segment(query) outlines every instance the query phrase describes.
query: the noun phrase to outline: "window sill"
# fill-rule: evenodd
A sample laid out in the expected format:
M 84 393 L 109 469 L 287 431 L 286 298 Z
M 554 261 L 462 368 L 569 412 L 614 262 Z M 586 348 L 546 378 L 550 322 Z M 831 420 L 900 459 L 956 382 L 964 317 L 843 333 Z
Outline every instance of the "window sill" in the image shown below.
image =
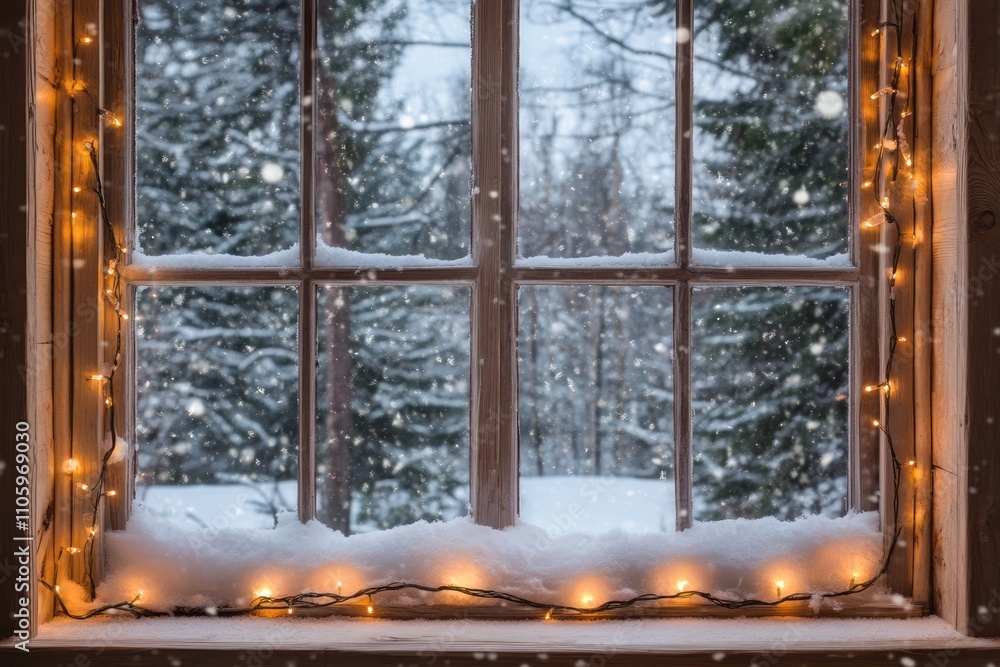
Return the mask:
M 398 665 L 403 657 L 428 666 L 441 658 L 444 664 L 540 665 L 661 665 L 664 654 L 672 657 L 671 665 L 723 664 L 737 665 L 818 664 L 842 664 L 849 656 L 853 665 L 919 664 L 983 666 L 1000 655 L 1000 641 L 965 638 L 938 617 L 904 620 L 838 619 L 698 619 L 540 622 L 536 621 L 402 621 L 359 619 L 277 619 L 243 617 L 210 619 L 200 618 L 57 620 L 42 626 L 27 655 L 6 646 L 0 650 L 2 664 L 54 665 L 59 664 L 142 665 L 215 665 L 232 660 L 234 664 L 259 665 L 315 664 Z

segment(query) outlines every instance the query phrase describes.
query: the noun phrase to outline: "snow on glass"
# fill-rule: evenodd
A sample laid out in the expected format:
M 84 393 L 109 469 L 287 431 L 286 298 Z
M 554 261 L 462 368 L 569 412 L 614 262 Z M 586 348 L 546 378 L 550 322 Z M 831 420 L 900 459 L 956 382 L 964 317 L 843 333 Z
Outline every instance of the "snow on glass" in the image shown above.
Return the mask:
M 318 290 L 318 317 L 320 324 L 317 406 L 317 515 L 323 522 L 347 534 L 382 529 L 417 521 L 449 519 L 466 514 L 469 500 L 469 406 L 470 402 L 469 325 L 470 291 L 466 288 L 430 286 L 356 287 L 329 287 Z
M 553 258 L 615 256 L 631 252 L 661 253 L 673 250 L 674 62 L 673 3 L 622 3 L 617 0 L 554 3 L 543 0 L 520 1 L 520 188 L 519 253 L 528 258 L 542 254 Z
M 696 9 L 694 53 L 693 224 L 695 246 L 709 249 L 801 254 L 819 258 L 846 252 L 848 241 L 847 187 L 849 158 L 847 94 L 848 80 L 848 0 L 789 0 L 776 4 L 752 0 L 727 0 Z
M 672 315 L 670 290 L 663 287 L 586 286 L 582 287 L 529 286 L 520 288 L 518 348 L 521 494 L 521 516 L 525 521 L 547 525 L 556 513 L 565 529 L 600 531 L 618 527 L 639 531 L 673 531 L 673 454 Z M 587 502 L 588 498 L 600 498 L 599 512 Z
M 348 4 L 334 0 L 318 1 L 317 128 L 318 181 L 316 195 L 317 224 L 326 245 L 362 252 L 395 255 L 422 255 L 444 261 L 465 257 L 470 250 L 471 106 L 471 71 L 470 2 L 459 0 L 437 0 L 433 2 L 373 1 Z
M 691 305 L 696 313 L 692 333 L 693 470 L 695 519 L 704 520 L 774 516 L 788 520 L 805 514 L 843 515 L 846 510 L 849 400 L 849 299 L 846 289 L 831 287 L 708 287 L 695 289 Z M 752 329 L 745 324 L 751 318 L 757 323 Z
M 248 256 L 286 249 L 299 238 L 299 72 L 298 3 L 268 3 L 266 12 L 260 2 L 229 4 L 191 0 L 143 0 L 136 38 L 136 80 L 137 221 L 138 247 L 148 255 L 166 255 L 196 251 Z
M 286 287 L 148 287 L 137 290 L 135 313 L 136 335 L 136 428 L 139 471 L 137 498 L 159 514 L 205 526 L 217 509 L 211 496 L 198 491 L 206 485 L 227 484 L 240 491 L 234 512 L 268 517 L 297 506 L 298 435 L 297 290 Z

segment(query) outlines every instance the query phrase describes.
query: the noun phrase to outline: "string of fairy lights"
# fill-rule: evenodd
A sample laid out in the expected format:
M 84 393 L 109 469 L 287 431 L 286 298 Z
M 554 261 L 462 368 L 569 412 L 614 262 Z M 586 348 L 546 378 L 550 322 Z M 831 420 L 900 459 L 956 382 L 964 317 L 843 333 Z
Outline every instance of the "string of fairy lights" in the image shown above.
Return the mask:
M 116 236 L 116 229 L 108 213 L 95 140 L 85 142 L 82 148 L 93 170 L 93 185 L 87 190 L 95 195 L 106 242 L 103 297 L 117 315 L 113 361 L 105 372 L 91 374 L 88 379 L 102 384 L 111 445 L 101 458 L 97 479 L 92 483 L 76 482 L 75 487 L 88 494 L 94 516 L 83 547 L 61 546 L 56 559 L 53 584 L 42 580 L 41 584 L 51 591 L 60 611 L 70 618 L 84 619 L 107 613 L 123 612 L 139 617 L 181 614 L 234 614 L 266 611 L 290 614 L 342 605 L 362 605 L 368 615 L 378 615 L 374 600 L 381 594 L 405 591 L 428 593 L 455 593 L 475 599 L 495 601 L 539 612 L 543 619 L 601 614 L 643 604 L 674 600 L 697 599 L 728 610 L 779 606 L 787 603 L 840 598 L 867 591 L 887 572 L 903 527 L 899 523 L 899 492 L 903 466 L 886 422 L 875 420 L 873 424 L 882 434 L 892 472 L 893 485 L 892 508 L 894 538 L 888 542 L 879 570 L 866 578 L 854 571 L 845 589 L 836 591 L 786 593 L 784 580 L 776 580 L 774 599 L 729 597 L 689 588 L 689 581 L 677 581 L 677 592 L 644 594 L 626 599 L 597 602 L 589 594 L 583 597 L 580 605 L 560 604 L 535 600 L 499 590 L 475 588 L 451 584 L 434 586 L 410 582 L 393 582 L 343 594 L 341 582 L 337 582 L 337 592 L 305 592 L 292 595 L 276 595 L 266 587 L 254 590 L 249 606 L 237 608 L 176 608 L 169 611 L 154 610 L 142 605 L 144 590 L 138 590 L 132 599 L 99 606 L 80 613 L 73 613 L 63 599 L 59 584 L 59 564 L 64 555 L 85 558 L 85 580 L 91 600 L 95 599 L 94 563 L 99 514 L 104 500 L 117 494 L 115 490 L 106 490 L 109 462 L 119 442 L 115 424 L 114 387 L 121 359 L 124 322 L 128 317 L 122 302 L 123 283 L 119 271 L 126 249 Z M 887 85 L 871 94 L 871 100 L 884 100 L 885 112 L 872 177 L 862 183 L 862 192 L 874 195 L 879 211 L 862 224 L 868 229 L 887 224 L 896 229 L 888 276 L 888 344 L 883 377 L 877 383 L 864 386 L 867 392 L 880 391 L 883 420 L 888 421 L 892 396 L 893 364 L 898 343 L 907 340 L 897 334 L 896 291 L 900 259 L 905 240 L 917 241 L 915 233 L 904 233 L 899 220 L 891 213 L 893 185 L 901 176 L 909 179 L 916 192 L 912 153 L 904 131 L 905 119 L 912 114 L 909 95 L 904 109 L 897 114 L 897 99 L 908 62 L 904 59 L 902 32 L 902 0 L 891 0 L 896 20 L 879 24 L 870 37 L 895 41 L 896 53 Z M 93 104 L 97 114 L 109 127 L 120 128 L 124 125 L 116 116 L 99 106 L 82 82 L 74 78 L 64 86 L 75 102 L 81 93 Z M 63 472 L 74 477 L 82 473 L 82 465 L 72 457 L 63 463 Z M 94 41 L 86 36 L 78 41 L 75 48 Z M 85 188 L 74 186 L 73 194 L 81 194 Z M 913 89 L 912 79 L 907 79 L 908 93 Z M 911 467 L 917 463 L 912 457 L 905 462 Z M 71 213 L 74 224 L 78 224 L 76 211 Z

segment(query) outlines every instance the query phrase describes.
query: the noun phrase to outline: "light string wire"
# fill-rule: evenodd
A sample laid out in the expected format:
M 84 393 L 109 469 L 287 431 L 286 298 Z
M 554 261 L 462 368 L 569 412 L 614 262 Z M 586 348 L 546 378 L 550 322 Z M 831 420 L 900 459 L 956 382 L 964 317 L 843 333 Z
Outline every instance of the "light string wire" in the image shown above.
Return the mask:
M 892 468 L 893 488 L 892 510 L 894 531 L 893 538 L 886 548 L 880 569 L 866 580 L 856 582 L 853 576 L 847 588 L 832 592 L 801 592 L 782 595 L 779 582 L 776 599 L 725 597 L 698 590 L 683 590 L 670 594 L 647 593 L 623 600 L 609 600 L 595 606 L 579 606 L 538 601 L 500 590 L 473 588 L 452 584 L 435 586 L 402 581 L 364 588 L 350 594 L 327 592 L 307 592 L 284 596 L 255 594 L 248 607 L 216 607 L 211 613 L 241 614 L 262 611 L 320 609 L 367 598 L 367 613 L 375 614 L 373 599 L 380 594 L 403 591 L 431 593 L 456 593 L 472 598 L 500 601 L 531 609 L 545 610 L 544 619 L 552 619 L 555 614 L 586 615 L 610 612 L 650 602 L 696 598 L 725 609 L 735 610 L 753 607 L 775 607 L 786 603 L 846 597 L 868 590 L 888 571 L 902 528 L 899 522 L 899 492 L 903 466 L 898 457 L 888 425 L 876 420 L 874 425 L 883 435 Z M 96 194 L 107 241 L 108 273 L 111 285 L 105 292 L 117 315 L 114 362 L 108 374 L 91 378 L 106 381 L 108 394 L 106 401 L 111 441 L 111 445 L 101 459 L 100 471 L 90 496 L 95 518 L 83 550 L 86 560 L 85 576 L 91 601 L 96 597 L 94 577 L 94 545 L 101 502 L 115 491 L 104 492 L 109 462 L 119 443 L 115 424 L 114 383 L 121 358 L 124 319 L 128 317 L 121 309 L 122 281 L 118 270 L 126 248 L 116 240 L 115 229 L 108 213 L 95 143 L 87 142 L 84 147 L 94 171 L 95 181 L 92 191 Z M 862 188 L 874 187 L 886 174 L 882 164 L 891 162 L 893 178 L 900 174 L 899 162 L 906 140 L 902 133 L 902 119 L 911 114 L 909 100 L 898 125 L 894 122 L 897 97 L 904 67 L 901 31 L 902 15 L 901 0 L 893 0 L 894 22 L 881 22 L 871 36 L 885 36 L 889 28 L 895 32 L 896 52 L 889 85 L 871 95 L 872 99 L 887 97 L 886 111 L 872 177 Z M 875 198 L 880 212 L 864 223 L 871 227 L 887 222 L 895 227 L 896 234 L 888 283 L 889 340 L 883 379 L 878 384 L 865 386 L 866 391 L 881 390 L 883 414 L 888 422 L 892 395 L 890 381 L 898 341 L 896 314 L 896 276 L 905 237 L 898 220 L 890 211 L 890 201 L 888 195 Z M 71 611 L 62 598 L 58 584 L 58 565 L 64 553 L 77 554 L 80 548 L 60 548 L 54 571 L 55 585 L 40 579 L 41 584 L 52 593 L 61 612 L 72 619 L 85 619 L 104 614 L 123 612 L 139 617 L 178 615 L 210 615 L 206 608 L 175 607 L 168 611 L 155 610 L 139 604 L 145 592 L 141 589 L 133 599 L 103 605 L 78 614 Z M 74 79 L 68 87 L 71 96 L 83 91 L 94 106 L 98 116 L 114 127 L 122 127 L 121 121 L 99 106 L 85 86 Z M 903 154 L 903 159 L 911 166 L 911 157 Z

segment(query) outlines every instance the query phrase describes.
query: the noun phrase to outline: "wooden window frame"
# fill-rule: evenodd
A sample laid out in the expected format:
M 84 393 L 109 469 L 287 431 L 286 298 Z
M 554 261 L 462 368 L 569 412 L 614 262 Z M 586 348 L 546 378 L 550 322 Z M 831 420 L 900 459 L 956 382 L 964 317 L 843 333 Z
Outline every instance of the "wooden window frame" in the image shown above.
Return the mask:
M 999 194 L 995 185 L 967 173 L 991 165 L 996 148 L 988 129 L 996 126 L 987 101 L 994 95 L 991 77 L 970 77 L 970 69 L 995 61 L 999 50 L 992 27 L 1000 20 L 1000 10 L 983 2 L 960 0 L 954 4 L 919 2 L 925 29 L 933 22 L 937 50 L 925 46 L 918 64 L 929 77 L 933 70 L 933 89 L 926 85 L 922 93 L 952 115 L 937 113 L 934 120 L 934 214 L 933 243 L 920 252 L 935 253 L 933 324 L 915 308 L 914 373 L 933 356 L 935 397 L 914 412 L 915 431 L 920 434 L 919 422 L 934 418 L 934 604 L 939 613 L 963 632 L 985 636 L 1000 635 L 1000 614 L 977 620 L 977 609 L 985 605 L 990 590 L 997 591 L 996 554 L 978 546 L 1000 538 L 990 516 L 989 494 L 1000 487 L 1000 465 L 987 418 L 997 405 L 982 393 L 996 373 L 992 339 L 980 333 L 1000 326 L 999 291 L 971 294 L 983 265 L 1000 244 L 992 226 L 978 222 L 996 215 Z M 5 191 L 2 203 L 15 231 L 23 229 L 27 252 L 28 291 L 4 300 L 4 316 L 12 312 L 14 327 L 27 333 L 16 354 L 3 356 L 4 371 L 26 378 L 2 411 L 4 427 L 20 418 L 23 407 L 38 426 L 43 465 L 33 473 L 41 485 L 34 504 L 33 527 L 38 538 L 34 568 L 40 574 L 51 573 L 53 526 L 67 520 L 62 509 L 53 510 L 52 498 L 67 493 L 57 465 L 67 446 L 52 436 L 61 418 L 51 399 L 70 396 L 68 375 L 57 368 L 61 343 L 45 317 L 47 293 L 60 297 L 58 265 L 52 275 L 57 286 L 51 293 L 45 280 L 47 243 L 58 244 L 37 221 L 55 208 L 55 229 L 63 229 L 70 209 L 58 201 L 62 191 L 47 180 L 45 155 L 27 151 L 29 199 L 27 210 Z M 45 95 L 28 84 L 47 52 L 39 47 L 54 40 L 50 31 L 37 20 L 55 18 L 54 3 L 29 0 L 26 33 L 34 47 L 24 56 L 31 73 L 21 91 L 30 90 L 37 104 Z M 130 2 L 113 0 L 105 4 L 104 29 L 128 25 L 125 14 Z M 45 105 L 39 104 L 35 114 L 24 122 L 30 136 L 49 137 Z M 5 245 L 3 266 L 15 272 L 20 265 L 16 250 Z M 1 607 L 13 609 L 12 580 L 5 580 Z M 107 71 L 118 76 L 127 69 L 127 59 L 111 59 Z M 979 664 L 982 659 L 968 652 L 948 664 Z M 13 533 L 12 518 L 0 519 L 1 538 Z M 13 127 L 19 123 L 16 106 L 2 110 Z M 78 0 L 60 4 L 95 8 L 97 1 Z M 852 22 L 852 28 L 863 37 L 867 25 Z M 948 129 L 957 137 L 950 144 L 940 137 Z M 114 75 L 104 90 L 114 100 Z M 80 323 L 70 317 L 60 323 L 64 327 Z M 55 388 L 48 387 L 47 372 L 52 374 Z M 926 263 L 922 278 L 930 284 Z M 130 155 L 127 144 L 119 155 Z M 113 43 L 105 52 L 117 53 Z M 4 498 L 14 496 L 2 487 Z M 128 201 L 119 193 L 121 207 Z M 71 341 L 82 327 L 70 333 Z M 112 147 L 102 142 L 105 153 Z
M 873 235 L 887 234 L 885 228 L 862 234 L 859 221 L 874 213 L 874 201 L 862 208 L 859 169 L 851 170 L 849 221 L 851 268 L 699 266 L 692 261 L 693 61 L 691 40 L 676 42 L 676 212 L 675 265 L 662 267 L 524 266 L 516 264 L 519 190 L 518 153 L 518 0 L 472 3 L 472 250 L 473 266 L 397 267 L 372 270 L 356 266 L 320 267 L 314 261 L 316 230 L 316 104 L 301 104 L 301 209 L 299 267 L 162 268 L 148 258 L 141 268 L 127 262 L 122 270 L 131 303 L 137 286 L 283 284 L 299 289 L 299 516 L 304 522 L 315 518 L 316 496 L 315 458 L 317 323 L 315 290 L 319 285 L 448 284 L 471 288 L 471 422 L 470 481 L 473 519 L 496 529 L 514 525 L 518 513 L 517 326 L 517 290 L 523 285 L 582 285 L 659 286 L 672 291 L 674 318 L 674 433 L 677 530 L 692 526 L 691 300 L 692 289 L 704 285 L 835 286 L 848 288 L 852 322 L 861 322 L 851 340 L 850 506 L 861 511 L 879 509 L 873 498 L 881 484 L 871 463 L 878 461 L 879 433 L 857 427 L 879 417 L 879 397 L 859 391 L 865 378 L 879 377 L 877 336 L 881 323 L 870 306 L 878 301 L 879 255 L 869 250 Z M 316 100 L 317 0 L 302 0 L 301 99 Z M 853 116 L 862 112 L 864 96 L 856 94 L 862 84 L 876 85 L 878 54 L 871 49 L 859 59 L 852 57 L 850 108 Z M 877 121 L 850 128 L 853 151 L 880 135 Z M 694 0 L 677 0 L 676 25 L 693 35 Z M 878 3 L 868 0 L 852 4 L 863 24 L 877 24 Z M 134 221 L 128 217 L 124 235 L 130 245 L 135 237 Z M 858 54 L 859 33 L 852 29 L 848 49 Z M 860 155 L 851 155 L 851 165 L 869 167 Z

